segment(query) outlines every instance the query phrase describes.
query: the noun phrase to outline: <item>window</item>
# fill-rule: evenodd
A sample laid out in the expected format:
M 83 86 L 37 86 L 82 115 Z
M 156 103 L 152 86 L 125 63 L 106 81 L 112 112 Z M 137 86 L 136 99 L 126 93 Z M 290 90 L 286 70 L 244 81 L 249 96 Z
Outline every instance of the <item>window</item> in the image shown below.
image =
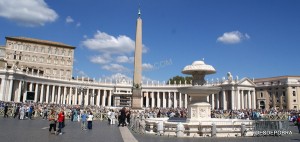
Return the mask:
M 293 102 L 296 102 L 296 100 L 293 100 Z
M 52 50 L 52 48 L 50 47 L 48 47 L 48 53 L 51 54 Z
M 71 56 L 72 52 L 73 51 L 69 50 L 68 55 L 69 56 Z
M 64 57 L 65 53 L 65 49 L 62 50 L 62 54 Z
M 44 57 L 40 57 L 40 62 L 43 63 L 44 61 Z
M 285 91 L 283 91 L 282 94 L 282 96 L 285 96 Z
M 295 87 L 292 87 L 292 89 L 295 89 Z
M 293 92 L 293 96 L 296 96 L 296 92 L 294 90 Z
M 297 109 L 297 106 L 294 106 L 294 109 Z
M 41 53 L 44 53 L 45 51 L 45 47 L 41 47 Z
M 277 103 L 279 103 L 279 100 L 277 98 Z
M 261 98 L 263 98 L 263 92 L 261 92 L 260 95 Z
M 57 55 L 58 53 L 58 48 L 55 48 L 54 54 Z
M 50 55 L 47 59 L 47 63 L 50 64 L 51 64 L 51 60 Z
M 63 60 L 62 58 L 61 63 L 63 66 L 65 62 L 64 63 L 64 59 Z

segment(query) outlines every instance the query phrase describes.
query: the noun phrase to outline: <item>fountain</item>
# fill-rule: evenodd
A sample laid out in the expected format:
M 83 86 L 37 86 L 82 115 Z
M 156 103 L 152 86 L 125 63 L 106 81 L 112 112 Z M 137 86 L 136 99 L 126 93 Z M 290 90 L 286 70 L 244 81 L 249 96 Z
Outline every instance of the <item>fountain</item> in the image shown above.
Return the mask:
M 192 75 L 192 86 L 182 86 L 178 88 L 178 91 L 183 94 L 188 94 L 190 100 L 188 106 L 188 114 L 187 119 L 180 119 L 175 121 L 166 117 L 162 118 L 148 118 L 145 120 L 146 126 L 146 133 L 161 135 L 175 135 L 178 137 L 196 137 L 194 136 L 204 137 L 208 136 L 215 137 L 224 137 L 249 136 L 254 134 L 252 128 L 254 121 L 250 120 L 233 119 L 219 118 L 211 118 L 211 106 L 208 102 L 208 96 L 211 94 L 215 94 L 219 93 L 222 88 L 211 84 L 207 84 L 205 80 L 205 75 L 212 74 L 216 72 L 213 66 L 205 64 L 204 61 L 195 61 L 190 65 L 186 66 L 182 71 L 183 74 L 187 74 Z
M 217 71 L 210 65 L 205 64 L 204 61 L 194 61 L 192 65 L 189 65 L 185 67 L 182 71 L 183 74 L 187 74 L 192 75 L 192 86 L 178 88 L 179 92 L 186 94 L 188 94 L 191 98 L 190 103 L 188 106 L 188 115 L 187 122 L 196 121 L 207 119 L 205 120 L 211 119 L 211 105 L 207 102 L 207 98 L 210 94 L 214 94 L 218 93 L 221 89 L 221 87 L 210 86 L 206 86 L 205 75 L 209 74 L 213 74 Z

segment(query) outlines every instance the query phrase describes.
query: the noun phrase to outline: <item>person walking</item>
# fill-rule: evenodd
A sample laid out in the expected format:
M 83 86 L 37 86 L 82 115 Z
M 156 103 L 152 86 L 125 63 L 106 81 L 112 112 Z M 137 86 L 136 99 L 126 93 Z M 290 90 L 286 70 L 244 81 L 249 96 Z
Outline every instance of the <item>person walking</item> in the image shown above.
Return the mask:
M 9 117 L 7 113 L 8 111 L 8 104 L 6 103 L 4 107 L 4 118 L 8 118 Z
M 82 130 L 86 130 L 86 127 L 87 123 L 86 125 L 87 121 L 87 117 L 86 112 L 83 112 L 81 115 L 81 128 Z
M 25 107 L 23 105 L 20 109 L 20 120 L 23 120 L 25 116 Z
M 119 117 L 120 121 L 118 126 L 122 125 L 123 128 L 125 124 L 126 127 L 125 118 L 126 120 L 126 109 L 124 106 L 120 111 L 120 116 L 119 114 L 120 119 Z
M 92 128 L 93 115 L 91 111 L 90 110 L 88 117 L 87 116 L 88 129 L 91 130 Z
M 47 107 L 44 107 L 43 112 L 43 119 L 45 119 L 46 120 L 48 116 L 48 111 Z
M 62 133 L 62 129 L 64 126 L 64 121 L 65 117 L 63 109 L 61 109 L 60 114 L 59 112 L 57 120 L 59 124 L 58 127 L 58 134 L 60 135 L 64 134 Z
M 110 124 L 113 125 L 115 124 L 116 118 L 114 110 L 112 109 L 110 113 Z
M 56 118 L 57 118 L 55 114 L 55 111 L 52 109 L 50 113 L 49 117 L 48 121 L 49 119 L 49 132 L 51 135 L 51 131 L 53 127 L 54 133 L 55 135 L 56 133 Z
M 20 106 L 18 105 L 14 113 L 14 119 L 15 117 L 16 119 L 17 115 L 20 120 L 19 114 L 20 110 Z
M 298 130 L 300 134 L 300 114 L 298 114 L 298 117 L 296 121 L 297 121 Z

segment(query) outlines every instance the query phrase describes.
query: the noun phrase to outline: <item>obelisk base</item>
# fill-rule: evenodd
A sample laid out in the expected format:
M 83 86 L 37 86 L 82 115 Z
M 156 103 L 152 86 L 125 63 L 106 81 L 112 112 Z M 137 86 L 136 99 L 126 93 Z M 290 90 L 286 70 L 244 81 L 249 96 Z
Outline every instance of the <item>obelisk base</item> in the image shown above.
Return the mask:
M 133 88 L 132 91 L 132 103 L 131 105 L 132 109 L 140 109 L 138 110 L 142 109 L 141 101 L 142 93 L 142 89 L 140 88 Z

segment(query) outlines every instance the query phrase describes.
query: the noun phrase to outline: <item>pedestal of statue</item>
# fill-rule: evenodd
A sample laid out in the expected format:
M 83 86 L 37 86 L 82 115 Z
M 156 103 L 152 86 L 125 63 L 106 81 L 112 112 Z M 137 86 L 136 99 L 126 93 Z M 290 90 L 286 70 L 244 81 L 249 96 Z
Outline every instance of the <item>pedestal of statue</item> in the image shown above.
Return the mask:
M 141 101 L 142 93 L 142 89 L 140 88 L 133 88 L 132 91 L 132 97 L 131 108 L 134 109 L 142 109 Z

